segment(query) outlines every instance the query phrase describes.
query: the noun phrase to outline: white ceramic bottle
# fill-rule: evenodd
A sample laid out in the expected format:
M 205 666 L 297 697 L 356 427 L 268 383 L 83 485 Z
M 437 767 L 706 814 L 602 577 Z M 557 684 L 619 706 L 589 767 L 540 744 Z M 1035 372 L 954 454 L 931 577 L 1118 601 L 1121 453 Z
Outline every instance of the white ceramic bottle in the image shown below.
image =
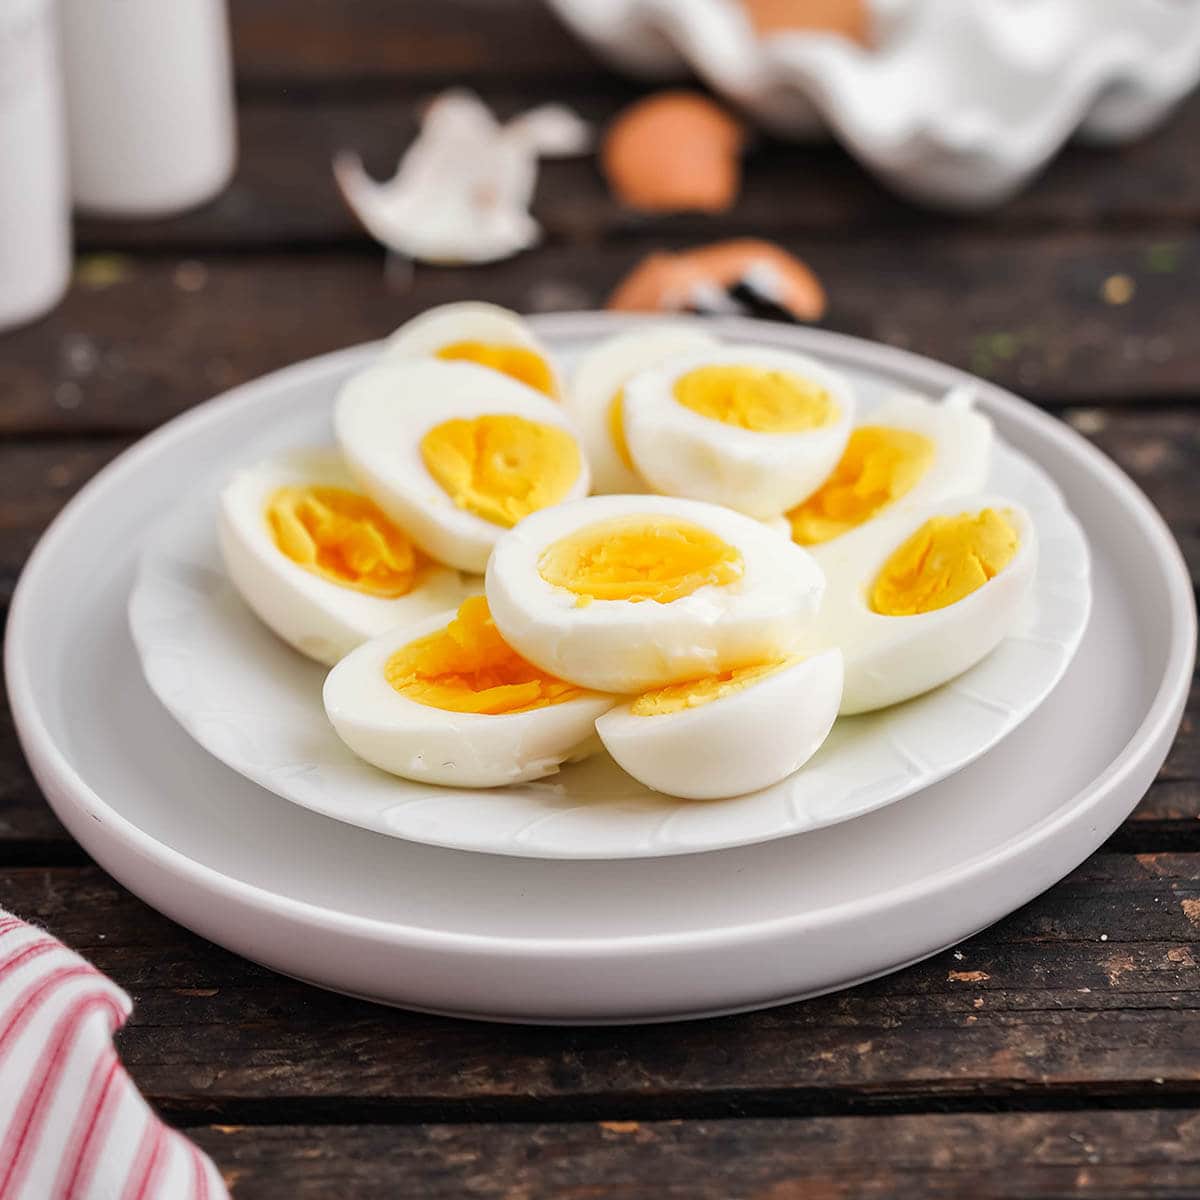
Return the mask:
M 70 270 L 70 232 L 61 90 L 54 25 L 53 0 L 1 0 L 0 5 L 0 330 L 34 319 L 56 304 L 67 286 Z
M 227 184 L 236 159 L 231 58 L 225 0 L 60 0 L 72 193 L 77 209 L 113 216 L 142 217 L 162 216 L 203 204 Z

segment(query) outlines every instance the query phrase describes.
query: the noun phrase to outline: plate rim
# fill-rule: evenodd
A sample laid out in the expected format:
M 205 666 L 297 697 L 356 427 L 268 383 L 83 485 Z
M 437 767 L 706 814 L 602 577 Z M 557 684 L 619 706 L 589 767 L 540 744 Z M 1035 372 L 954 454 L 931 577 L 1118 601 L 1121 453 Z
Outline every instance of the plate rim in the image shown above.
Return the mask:
M 272 915 L 379 942 L 462 953 L 503 952 L 595 961 L 621 956 L 718 949 L 733 943 L 743 946 L 787 932 L 807 933 L 920 899 L 1005 867 L 1100 806 L 1174 734 L 1186 703 L 1195 661 L 1197 629 L 1191 582 L 1181 553 L 1164 520 L 1143 492 L 1116 464 L 1078 432 L 1005 389 L 957 368 L 906 350 L 827 330 L 775 326 L 749 318 L 696 318 L 723 331 L 842 356 L 899 377 L 926 378 L 936 372 L 949 382 L 970 383 L 1008 418 L 1035 431 L 1066 454 L 1079 459 L 1112 490 L 1136 519 L 1162 568 L 1171 625 L 1167 665 L 1137 729 L 1090 784 L 1077 792 L 1054 812 L 998 846 L 915 881 L 873 896 L 766 920 L 680 932 L 596 938 L 533 938 L 439 930 L 349 913 L 283 895 L 219 871 L 150 836 L 115 810 L 84 780 L 56 744 L 39 711 L 36 690 L 23 659 L 35 591 L 59 545 L 68 540 L 81 513 L 102 500 L 145 460 L 222 417 L 228 407 L 255 402 L 261 385 L 360 355 L 376 343 L 363 343 L 289 365 L 242 384 L 175 417 L 130 446 L 83 486 L 49 525 L 26 562 L 11 601 L 5 636 L 5 673 L 10 704 L 20 743 L 51 806 L 70 828 L 81 814 L 100 824 L 121 847 L 169 874 L 184 876 L 202 890 Z M 617 331 L 645 318 L 586 311 L 532 317 L 537 331 L 547 337 L 579 338 Z

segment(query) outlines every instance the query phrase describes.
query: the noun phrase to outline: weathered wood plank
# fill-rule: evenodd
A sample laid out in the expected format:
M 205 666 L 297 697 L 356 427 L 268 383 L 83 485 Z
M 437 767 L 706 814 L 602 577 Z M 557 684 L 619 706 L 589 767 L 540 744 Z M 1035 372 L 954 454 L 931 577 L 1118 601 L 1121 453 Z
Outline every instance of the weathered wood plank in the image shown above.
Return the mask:
M 122 1052 L 139 1084 L 169 1111 L 185 1119 L 301 1120 L 554 1118 L 746 1115 L 875 1111 L 933 1096 L 961 1107 L 999 1101 L 1026 1104 L 1078 1102 L 1081 1097 L 1136 1104 L 1200 1094 L 1200 980 L 1196 944 L 1200 915 L 1200 855 L 1097 855 L 1045 896 L 957 949 L 904 972 L 846 993 L 760 1014 L 672 1027 L 566 1031 L 494 1027 L 394 1012 L 284 981 L 180 931 L 91 868 L 10 869 L 0 874 L 0 904 L 43 922 L 133 992 L 139 1006 L 121 1039 Z
M 70 440 L 48 442 L 14 441 L 0 443 L 0 605 L 7 603 L 19 572 L 41 533 L 66 502 L 98 470 L 129 444 L 129 438 Z
M 711 240 L 726 231 L 753 231 L 760 236 L 890 230 L 963 231 L 982 238 L 1020 231 L 1114 226 L 1182 229 L 1200 217 L 1200 167 L 1191 149 L 1200 138 L 1200 96 L 1189 100 L 1176 117 L 1152 137 L 1118 150 L 1071 146 L 1032 187 L 997 212 L 956 219 L 914 207 L 894 197 L 834 143 L 802 146 L 763 139 L 747 155 L 741 197 L 731 214 L 650 217 L 622 208 L 609 192 L 592 157 L 543 163 L 534 210 L 552 242 L 590 242 L 650 234 L 674 240 Z M 170 220 L 129 222 L 82 220 L 76 238 L 84 248 L 138 247 L 200 251 L 231 248 L 366 244 L 366 235 L 341 200 L 331 175 L 331 159 L 339 149 L 357 149 L 377 178 L 386 178 L 415 134 L 424 93 L 365 98 L 325 97 L 301 103 L 266 96 L 247 100 L 240 108 L 240 159 L 233 185 L 212 204 Z M 551 96 L 565 100 L 600 130 L 639 90 L 615 78 L 603 84 L 550 92 L 535 85 L 488 87 L 485 98 L 505 118 Z M 1164 234 L 1156 262 L 1169 266 L 1172 238 Z
M 207 1127 L 189 1131 L 218 1163 L 235 1194 L 265 1200 L 352 1195 L 358 1200 L 389 1200 L 399 1195 L 439 1200 L 563 1197 L 600 1200 L 832 1200 L 878 1196 L 923 1200 L 970 1196 L 978 1200 L 1059 1196 L 1182 1199 L 1200 1192 L 1200 1112 L 1185 1111 L 977 1114 L 676 1122 L 605 1121 L 567 1124 L 296 1127 Z
M 147 258 L 91 259 L 60 309 L 36 324 L 6 335 L 0 365 L 0 434 L 139 432 L 224 388 L 314 354 L 384 335 L 416 310 L 452 300 L 482 296 L 526 311 L 595 307 L 652 242 L 635 238 L 616 247 L 558 246 L 489 267 L 456 269 L 421 268 L 409 292 L 389 291 L 380 259 L 372 254 L 260 255 L 202 260 Z M 895 344 L 977 371 L 1036 399 L 1084 404 L 1191 397 L 1200 376 L 1200 292 L 1191 284 L 1200 268 L 1200 235 L 1182 240 L 1171 273 L 1150 272 L 1157 240 L 1143 235 L 1021 237 L 996 242 L 949 233 L 895 238 L 798 237 L 788 240 L 824 277 L 832 299 L 828 327 Z M 1126 276 L 1135 292 L 1123 305 L 1105 301 L 1105 283 Z
M 435 3 L 398 5 L 389 0 L 319 0 L 299 5 L 292 0 L 240 0 L 229 7 L 238 77 L 244 86 L 287 86 L 334 83 L 342 85 L 375 80 L 469 80 L 520 77 L 549 79 L 576 78 L 601 72 L 596 60 L 555 20 L 541 0 L 439 0 Z

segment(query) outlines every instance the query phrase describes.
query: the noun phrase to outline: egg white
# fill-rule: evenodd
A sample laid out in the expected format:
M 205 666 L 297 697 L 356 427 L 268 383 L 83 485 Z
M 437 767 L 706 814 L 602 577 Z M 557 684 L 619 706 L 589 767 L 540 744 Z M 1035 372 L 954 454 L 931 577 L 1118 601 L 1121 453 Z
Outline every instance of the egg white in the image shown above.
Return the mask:
M 596 730 L 607 751 L 628 774 L 654 790 L 689 799 L 705 800 L 734 796 L 773 785 L 798 770 L 825 741 L 837 715 L 842 692 L 843 664 L 840 650 L 831 649 L 792 664 L 732 692 L 692 708 L 656 715 L 634 715 L 628 703 L 614 708 L 597 719 Z
M 536 352 L 549 365 L 557 396 L 563 396 L 562 383 L 548 350 L 518 314 L 495 304 L 476 301 L 462 301 L 438 306 L 421 313 L 402 325 L 387 339 L 380 361 L 401 361 L 406 359 L 431 357 L 447 346 L 464 340 L 521 347 Z
M 820 486 L 840 458 L 854 420 L 856 404 L 853 388 L 843 375 L 804 355 L 748 345 L 726 345 L 670 358 L 666 363 L 636 375 L 626 386 L 623 410 L 627 443 L 639 474 L 659 493 L 719 503 L 758 519 L 772 518 L 798 505 Z M 835 421 L 814 430 L 786 433 L 754 432 L 706 417 L 682 405 L 673 394 L 677 380 L 700 367 L 738 365 L 788 372 L 817 383 L 829 392 L 838 408 Z
M 362 593 L 316 575 L 289 558 L 276 545 L 265 515 L 270 497 L 281 487 L 313 485 L 359 490 L 334 449 L 296 451 L 236 472 L 220 494 L 218 513 L 219 544 L 228 575 L 243 599 L 264 623 L 301 653 L 330 665 L 364 641 L 398 625 L 418 620 L 456 603 L 469 592 L 459 572 L 430 562 L 421 570 L 413 590 L 404 596 L 390 599 Z
M 601 494 L 633 494 L 649 490 L 640 475 L 624 462 L 612 438 L 610 413 L 614 397 L 638 373 L 659 365 L 676 355 L 716 347 L 716 339 L 690 325 L 649 323 L 643 327 L 603 340 L 582 356 L 570 380 L 564 403 L 579 429 L 592 471 L 594 492 Z
M 860 419 L 859 425 L 885 427 L 915 432 L 933 443 L 933 461 L 909 491 L 862 523 L 861 528 L 897 510 L 978 492 L 985 488 L 990 471 L 994 434 L 991 420 L 974 407 L 974 392 L 966 387 L 949 391 L 939 403 L 915 393 L 897 391 Z
M 827 588 L 814 631 L 814 645 L 841 647 L 846 663 L 841 713 L 847 715 L 879 709 L 917 696 L 959 675 L 990 653 L 1017 626 L 1034 581 L 1038 555 L 1037 531 L 1028 512 L 1014 501 L 991 495 L 973 495 L 905 507 L 811 550 L 827 578 Z M 1020 542 L 1012 560 L 993 578 L 954 604 L 916 615 L 892 616 L 871 611 L 868 594 L 887 558 L 931 517 L 981 511 L 989 507 L 1003 512 L 1015 527 Z
M 387 772 L 420 782 L 474 788 L 494 787 L 537 779 L 557 772 L 561 763 L 585 757 L 599 748 L 594 729 L 596 719 L 616 703 L 616 697 L 589 694 L 525 712 L 497 714 L 458 713 L 421 704 L 400 694 L 386 681 L 386 661 L 401 647 L 446 627 L 457 613 L 450 609 L 416 624 L 393 630 L 360 646 L 340 661 L 327 676 L 323 692 L 325 711 L 340 738 L 354 754 Z
M 450 419 L 507 413 L 576 434 L 561 407 L 542 394 L 501 373 L 470 363 L 422 359 L 378 363 L 349 378 L 338 394 L 334 417 L 335 434 L 347 464 L 362 489 L 411 536 L 430 557 L 464 571 L 482 572 L 492 548 L 505 528 L 458 506 L 428 471 L 420 454 L 420 441 L 430 429 Z M 581 448 L 579 471 L 567 498 L 585 497 L 590 485 L 589 467 Z
M 632 693 L 722 670 L 741 663 L 784 658 L 796 647 L 817 610 L 823 588 L 823 576 L 812 557 L 770 528 L 730 510 L 705 503 L 658 496 L 604 496 L 548 508 L 526 518 L 498 541 L 486 572 L 486 592 L 492 616 L 507 642 L 542 670 L 581 686 L 601 691 Z M 744 577 L 725 587 L 706 585 L 691 594 L 666 603 L 654 601 L 596 600 L 581 607 L 574 593 L 546 582 L 538 571 L 539 557 L 553 543 L 594 523 L 638 515 L 679 519 L 704 527 L 740 552 L 744 560 Z

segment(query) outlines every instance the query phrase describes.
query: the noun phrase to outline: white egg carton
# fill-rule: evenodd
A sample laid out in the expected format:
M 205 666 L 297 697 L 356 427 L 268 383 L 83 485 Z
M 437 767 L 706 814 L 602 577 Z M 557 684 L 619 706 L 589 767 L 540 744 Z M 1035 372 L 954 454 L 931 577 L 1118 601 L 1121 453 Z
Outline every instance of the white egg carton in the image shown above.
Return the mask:
M 839 36 L 797 32 L 758 37 L 738 0 L 548 0 L 561 17 L 610 61 L 632 74 L 655 79 L 678 77 L 689 71 L 779 135 L 809 139 L 829 129 L 855 156 L 897 191 L 928 203 L 963 209 L 997 204 L 1015 193 L 1075 134 L 1110 144 L 1137 138 L 1158 123 L 1200 78 L 1200 0 L 871 0 L 876 47 L 870 51 Z

